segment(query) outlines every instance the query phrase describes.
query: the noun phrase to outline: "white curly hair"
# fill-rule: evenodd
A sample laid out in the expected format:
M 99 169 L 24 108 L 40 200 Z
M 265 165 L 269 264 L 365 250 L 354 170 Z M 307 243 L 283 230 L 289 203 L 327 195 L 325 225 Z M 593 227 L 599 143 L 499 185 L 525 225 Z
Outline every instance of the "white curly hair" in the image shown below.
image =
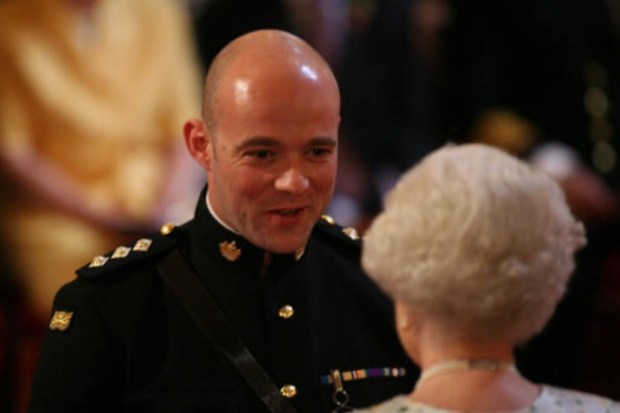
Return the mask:
M 541 330 L 548 321 L 565 291 L 568 280 L 574 268 L 574 252 L 585 244 L 584 227 L 572 216 L 560 187 L 551 177 L 501 150 L 481 144 L 448 145 L 434 152 L 405 174 L 387 197 L 385 211 L 378 216 L 365 235 L 362 260 L 363 267 L 385 292 L 406 305 L 411 312 L 440 323 L 450 331 L 477 340 L 508 340 L 515 344 L 522 343 Z

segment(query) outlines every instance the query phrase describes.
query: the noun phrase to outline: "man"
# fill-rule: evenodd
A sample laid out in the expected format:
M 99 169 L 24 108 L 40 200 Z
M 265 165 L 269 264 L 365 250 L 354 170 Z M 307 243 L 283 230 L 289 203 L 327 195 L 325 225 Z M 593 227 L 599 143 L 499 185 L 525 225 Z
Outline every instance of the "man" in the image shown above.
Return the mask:
M 206 78 L 203 121 L 191 120 L 184 125 L 185 142 L 191 154 L 208 173 L 208 188 L 200 196 L 194 219 L 178 228 L 166 224 L 159 235 L 142 239 L 98 258 L 78 272 L 78 278 L 61 289 L 57 297 L 32 394 L 31 411 L 136 411 L 269 412 L 237 369 L 191 317 L 183 302 L 160 276 L 161 263 L 178 250 L 196 278 L 205 286 L 235 331 L 275 385 L 299 412 L 331 412 L 340 405 L 365 406 L 412 388 L 412 373 L 391 326 L 390 303 L 363 274 L 359 265 L 360 244 L 352 230 L 343 230 L 322 214 L 332 195 L 336 173 L 339 114 L 339 92 L 334 77 L 324 60 L 302 40 L 282 31 L 264 30 L 241 36 L 223 49 L 214 61 Z M 172 271 L 172 278 L 179 278 L 183 262 Z

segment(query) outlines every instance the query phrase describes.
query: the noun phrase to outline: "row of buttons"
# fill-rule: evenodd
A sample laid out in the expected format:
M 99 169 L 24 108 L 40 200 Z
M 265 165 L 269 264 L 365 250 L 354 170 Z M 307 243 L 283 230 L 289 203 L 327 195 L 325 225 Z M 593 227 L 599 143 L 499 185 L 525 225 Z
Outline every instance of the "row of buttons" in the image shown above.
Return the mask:
M 291 384 L 288 384 L 283 386 L 280 390 L 281 394 L 286 398 L 290 399 L 296 396 L 297 390 L 295 386 Z M 290 305 L 284 305 L 279 309 L 278 313 L 279 317 L 284 318 L 282 319 L 287 319 L 291 318 L 294 314 L 294 308 Z
M 297 390 L 295 386 L 291 384 L 287 384 L 282 386 L 280 390 L 281 394 L 286 398 L 291 399 L 297 395 Z M 278 311 L 278 316 L 284 319 L 288 319 L 293 316 L 295 312 L 294 308 L 290 305 L 283 305 Z M 164 235 L 169 235 L 175 228 L 173 224 L 165 224 L 161 229 L 161 233 Z

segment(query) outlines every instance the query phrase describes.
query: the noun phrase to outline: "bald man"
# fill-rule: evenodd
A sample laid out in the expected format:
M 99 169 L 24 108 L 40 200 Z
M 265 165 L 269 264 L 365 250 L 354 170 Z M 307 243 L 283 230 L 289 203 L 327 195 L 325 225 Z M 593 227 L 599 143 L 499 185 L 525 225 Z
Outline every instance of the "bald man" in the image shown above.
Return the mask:
M 330 412 L 341 406 L 364 407 L 411 388 L 414 374 L 392 329 L 391 304 L 364 275 L 359 265 L 360 243 L 353 229 L 341 228 L 324 214 L 332 195 L 336 176 L 340 98 L 335 78 L 324 60 L 303 40 L 281 31 L 264 30 L 246 34 L 226 46 L 214 60 L 205 82 L 203 120 L 189 119 L 183 129 L 187 150 L 207 172 L 208 184 L 199 196 L 194 219 L 178 227 L 168 223 L 157 233 L 95 258 L 78 272 L 76 279 L 62 288 L 57 295 L 32 394 L 31 412 L 117 412 L 121 411 L 204 412 L 266 412 L 271 411 Z M 193 299 L 177 292 L 180 274 L 194 281 L 189 294 L 204 290 L 212 300 Z M 253 388 L 261 379 L 247 377 L 247 369 L 263 371 L 274 396 Z M 221 324 L 227 324 L 242 346 L 218 342 Z M 196 301 L 211 301 L 218 310 L 191 310 Z M 214 312 L 221 312 L 226 321 L 204 325 Z

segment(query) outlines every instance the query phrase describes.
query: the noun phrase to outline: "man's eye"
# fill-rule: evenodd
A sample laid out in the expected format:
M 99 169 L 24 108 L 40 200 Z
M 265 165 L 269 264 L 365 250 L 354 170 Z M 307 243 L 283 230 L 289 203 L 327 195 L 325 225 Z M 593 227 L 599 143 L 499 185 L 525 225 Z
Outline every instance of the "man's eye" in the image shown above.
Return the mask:
M 315 148 L 311 148 L 310 150 L 310 154 L 316 157 L 319 157 L 327 155 L 331 153 L 333 149 L 329 148 L 321 147 L 317 147 Z
M 273 151 L 265 149 L 261 150 L 256 150 L 249 153 L 249 156 L 259 159 L 266 159 L 272 156 L 273 156 Z

